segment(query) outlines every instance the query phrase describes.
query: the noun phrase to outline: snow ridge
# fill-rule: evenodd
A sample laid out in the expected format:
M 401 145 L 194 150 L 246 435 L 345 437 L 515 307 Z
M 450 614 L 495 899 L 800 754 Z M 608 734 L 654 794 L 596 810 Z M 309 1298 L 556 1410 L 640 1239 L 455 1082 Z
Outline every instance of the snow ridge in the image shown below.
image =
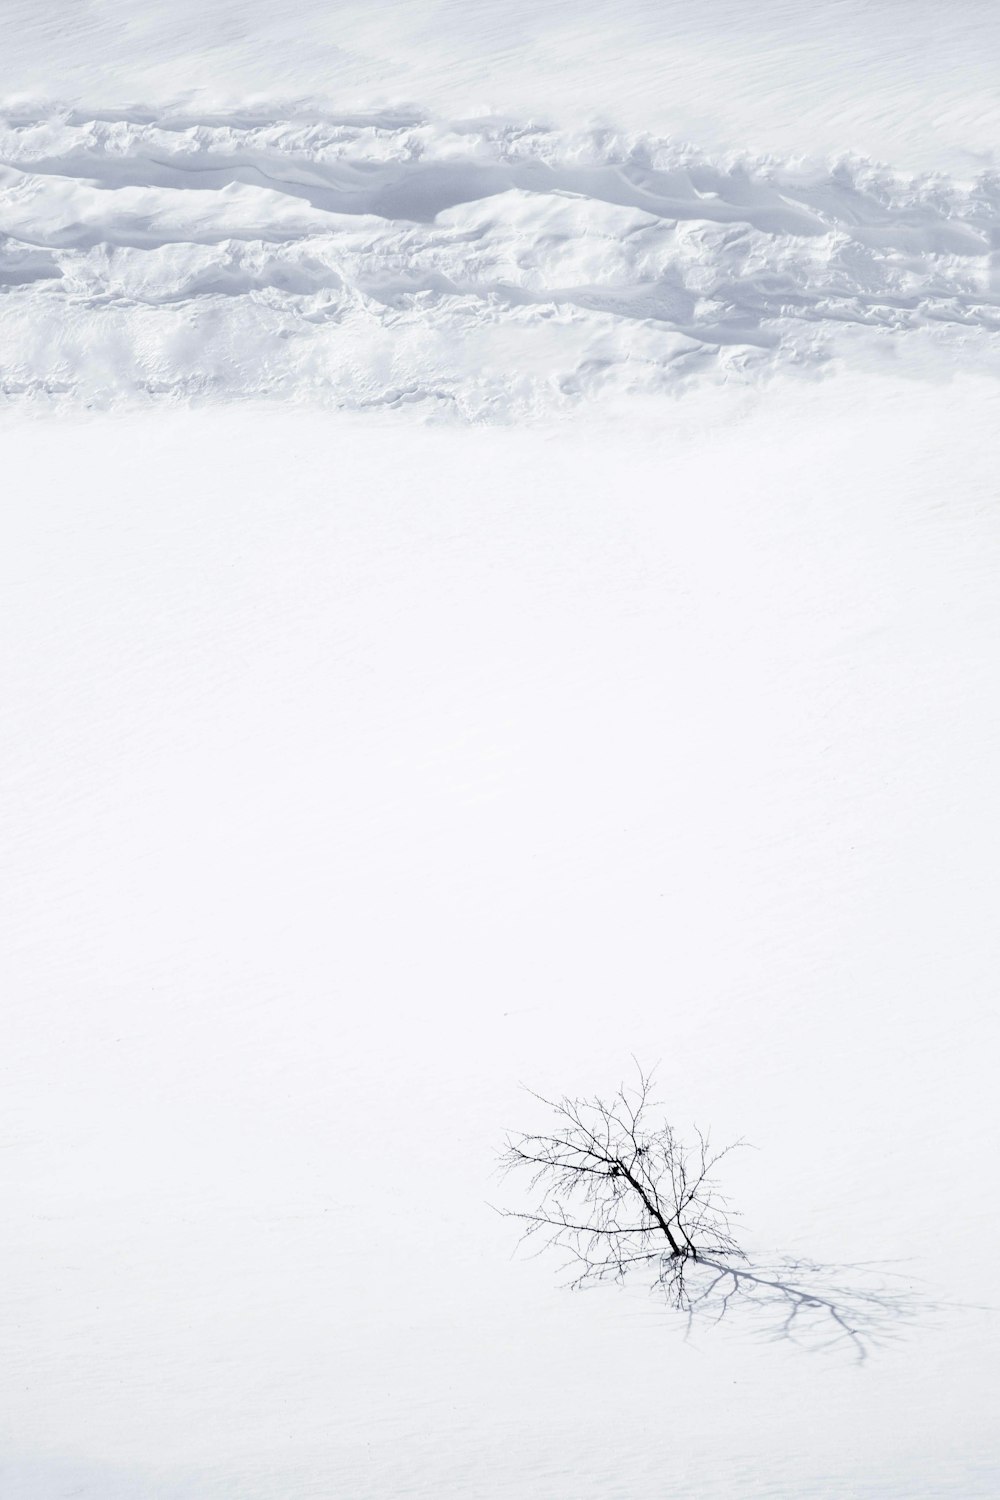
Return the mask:
M 656 393 L 707 378 L 757 378 L 780 368 L 823 369 L 838 360 L 877 364 L 907 354 L 918 368 L 958 358 L 996 365 L 1000 320 L 1000 176 L 912 178 L 857 160 L 822 164 L 707 157 L 677 143 L 604 131 L 571 134 L 498 120 L 447 123 L 411 114 L 281 120 L 130 113 L 92 117 L 66 112 L 0 118 L 0 387 L 7 397 L 58 395 L 101 406 L 133 398 L 293 395 L 358 407 L 428 400 L 467 417 L 503 419 L 608 392 Z

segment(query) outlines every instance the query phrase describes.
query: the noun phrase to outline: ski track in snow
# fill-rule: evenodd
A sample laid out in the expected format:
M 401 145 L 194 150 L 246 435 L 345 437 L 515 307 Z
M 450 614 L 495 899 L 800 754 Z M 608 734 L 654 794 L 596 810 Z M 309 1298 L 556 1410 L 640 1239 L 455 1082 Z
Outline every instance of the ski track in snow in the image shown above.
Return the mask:
M 9 397 L 60 397 L 104 407 L 129 398 L 301 395 L 355 408 L 427 400 L 470 418 L 503 419 L 572 404 L 597 393 L 656 393 L 708 378 L 756 379 L 778 369 L 820 370 L 839 360 L 879 366 L 912 355 L 914 368 L 998 363 L 1000 176 L 905 178 L 866 161 L 814 164 L 708 157 L 675 143 L 605 131 L 571 134 L 495 120 L 447 123 L 413 115 L 288 120 L 131 114 L 94 118 L 66 112 L 0 118 L 0 389 Z

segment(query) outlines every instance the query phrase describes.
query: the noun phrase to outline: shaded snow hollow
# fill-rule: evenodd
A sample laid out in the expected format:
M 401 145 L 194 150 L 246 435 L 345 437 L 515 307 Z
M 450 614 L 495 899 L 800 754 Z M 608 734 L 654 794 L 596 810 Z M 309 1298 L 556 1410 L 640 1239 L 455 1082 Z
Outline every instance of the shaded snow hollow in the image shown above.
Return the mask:
M 420 400 L 472 418 L 508 418 L 566 406 L 591 395 L 668 392 L 705 378 L 759 378 L 779 369 L 817 370 L 836 362 L 872 368 L 996 364 L 1000 301 L 994 248 L 1000 241 L 1000 175 L 903 177 L 859 159 L 822 164 L 705 155 L 654 137 L 599 130 L 565 133 L 495 119 L 453 124 L 402 112 L 339 119 L 62 113 L 48 117 L 7 115 L 0 126 L 0 390 L 8 396 L 61 394 L 96 406 L 158 394 L 188 397 L 293 394 L 360 408 Z

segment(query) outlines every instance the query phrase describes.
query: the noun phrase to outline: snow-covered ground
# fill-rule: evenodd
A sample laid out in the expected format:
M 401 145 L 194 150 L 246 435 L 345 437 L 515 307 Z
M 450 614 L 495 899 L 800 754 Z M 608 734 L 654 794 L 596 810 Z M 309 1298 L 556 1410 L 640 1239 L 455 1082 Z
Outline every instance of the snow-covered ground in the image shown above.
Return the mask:
M 755 379 L 780 367 L 815 373 L 842 362 L 865 368 L 995 365 L 1000 312 L 999 11 L 977 0 L 948 8 L 906 0 L 744 4 L 728 0 L 627 0 L 614 6 L 514 1 L 498 10 L 457 0 L 406 8 L 394 3 L 297 6 L 293 15 L 242 1 L 64 4 L 16 6 L 0 72 L 0 391 L 104 405 L 141 396 L 293 395 L 364 407 L 414 401 L 467 416 L 505 420 L 565 406 L 591 394 L 665 392 L 708 378 Z
M 395 0 L 306 0 L 285 9 L 268 0 L 140 0 L 6 0 L 0 95 L 19 105 L 60 101 L 89 113 L 187 103 L 196 113 L 303 104 L 333 115 L 415 105 L 457 121 L 494 113 L 567 123 L 596 117 L 627 129 L 672 135 L 712 150 L 745 149 L 789 156 L 865 154 L 907 171 L 997 169 L 999 103 L 996 86 L 1000 15 L 990 0 L 878 0 L 658 0 L 429 0 L 418 6 Z
M 924 370 L 957 356 L 965 367 L 997 368 L 1000 292 L 993 247 L 1000 244 L 1000 175 L 980 172 L 971 180 L 901 177 L 865 161 L 814 164 L 711 156 L 655 138 L 594 128 L 561 135 L 524 122 L 448 124 L 411 114 L 291 122 L 170 115 L 152 120 L 136 113 L 104 119 L 77 114 L 14 119 L 0 134 L 2 388 L 9 394 L 55 395 L 102 405 L 149 394 L 209 397 L 293 393 L 357 407 L 415 402 L 477 418 L 508 419 L 611 393 L 671 392 L 704 379 L 752 379 L 788 367 L 816 374 L 834 365 Z
M 724 400 L 688 405 L 687 426 L 665 431 L 659 411 L 552 431 L 423 429 L 401 414 L 365 417 L 256 410 L 8 424 L 4 568 L 12 951 L 5 1017 L 7 1187 L 3 1202 L 7 1494 L 28 1497 L 540 1496 L 985 1496 L 997 1489 L 995 1315 L 944 1308 L 866 1365 L 760 1342 L 739 1318 L 688 1343 L 642 1293 L 568 1294 L 545 1261 L 511 1262 L 512 1228 L 486 1207 L 501 1129 L 535 1122 L 516 1084 L 579 1091 L 615 1083 L 634 1052 L 655 1061 L 674 1117 L 757 1145 L 728 1175 L 752 1246 L 843 1262 L 890 1259 L 927 1302 L 990 1303 L 996 990 L 998 525 L 993 386 L 964 379 L 945 389 L 873 381 L 776 388 L 734 421 Z
M 3 877 L 9 937 L 2 987 L 0 1490 L 5 1500 L 636 1500 L 992 1499 L 1000 1488 L 994 1271 L 1000 761 L 997 281 L 1000 16 L 989 5 L 726 3 L 328 5 L 57 3 L 42 10 L 16 0 L 0 61 L 0 357 Z M 906 1292 L 916 1309 L 860 1367 L 847 1349 L 805 1351 L 737 1314 L 690 1337 L 639 1287 L 570 1295 L 549 1260 L 517 1258 L 493 1164 L 504 1133 L 543 1118 L 517 1084 L 572 1094 L 614 1088 L 634 1054 L 653 1064 L 674 1122 L 753 1142 L 725 1174 L 752 1252 L 807 1256 Z

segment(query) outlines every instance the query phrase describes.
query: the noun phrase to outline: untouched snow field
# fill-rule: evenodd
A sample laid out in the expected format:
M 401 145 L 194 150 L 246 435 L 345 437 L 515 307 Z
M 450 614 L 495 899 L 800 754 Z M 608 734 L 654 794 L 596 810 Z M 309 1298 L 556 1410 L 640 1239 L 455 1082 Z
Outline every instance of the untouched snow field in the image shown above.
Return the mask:
M 1000 811 L 998 322 L 1000 318 L 1000 9 L 989 3 L 686 0 L 265 6 L 224 0 L 9 0 L 0 63 L 0 576 L 4 907 L 8 922 L 0 1037 L 0 1492 L 5 1500 L 840 1500 L 994 1500 L 999 1491 L 995 1175 Z M 516 1232 L 488 1206 L 518 1199 L 492 1173 L 504 1133 L 544 1123 L 521 1081 L 546 1093 L 612 1091 L 635 1055 L 652 1065 L 671 1120 L 753 1143 L 724 1174 L 752 1254 L 815 1258 L 840 1282 L 882 1277 L 914 1304 L 862 1366 L 845 1349 L 803 1350 L 737 1314 L 690 1337 L 639 1287 L 570 1295 L 551 1260 L 515 1256 Z
M 404 418 L 239 411 L 17 423 L 3 435 L 19 491 L 5 502 L 3 539 L 12 972 L 5 1012 L 6 1189 L 3 1200 L 5 1494 L 18 1500 L 438 1496 L 994 1496 L 1000 1472 L 995 1442 L 996 1312 L 930 1309 L 866 1364 L 764 1342 L 739 1317 L 690 1341 L 643 1292 L 567 1293 L 547 1260 L 511 1260 L 513 1228 L 486 1207 L 505 1191 L 490 1176 L 503 1128 L 536 1122 L 518 1080 L 551 1091 L 613 1087 L 635 1053 L 655 1061 L 672 1118 L 755 1143 L 726 1173 L 751 1246 L 840 1262 L 889 1260 L 926 1303 L 996 1304 L 991 1202 L 995 1108 L 998 796 L 996 406 L 992 384 L 964 379 L 942 389 L 874 381 L 776 387 L 734 419 L 731 395 L 691 402 L 671 432 L 655 402 L 622 421 L 532 430 L 427 430 Z

